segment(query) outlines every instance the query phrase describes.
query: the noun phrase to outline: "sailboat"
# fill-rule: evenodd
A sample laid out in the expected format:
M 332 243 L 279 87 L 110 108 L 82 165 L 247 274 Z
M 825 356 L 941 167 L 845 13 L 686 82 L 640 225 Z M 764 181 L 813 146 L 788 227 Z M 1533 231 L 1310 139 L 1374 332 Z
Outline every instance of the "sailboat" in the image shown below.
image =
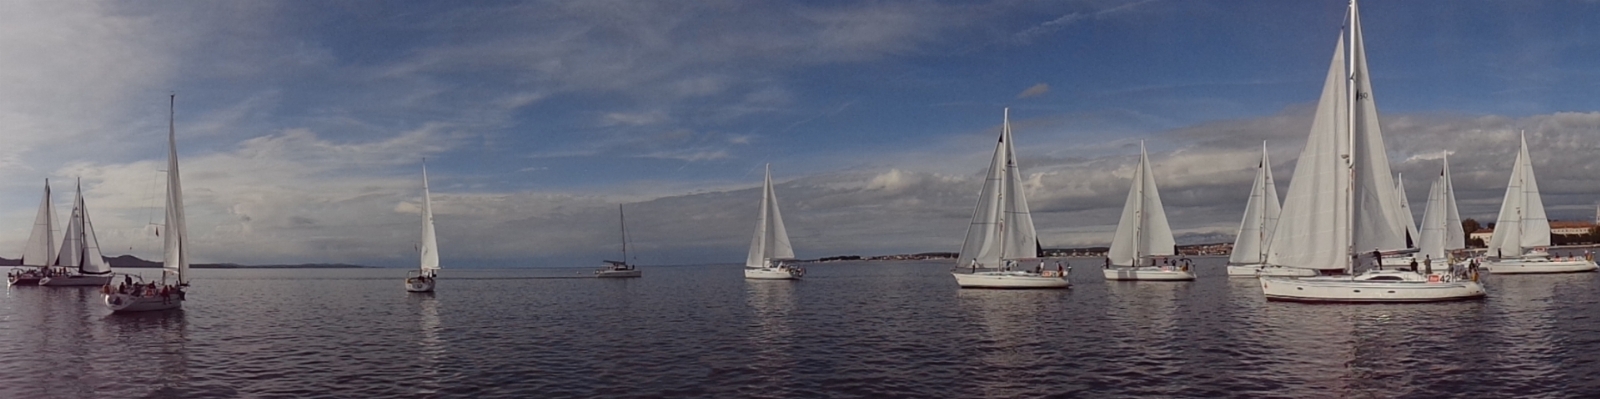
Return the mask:
M 1069 284 L 1065 270 L 1043 270 L 1043 264 L 1034 270 L 1028 270 L 1021 261 L 1038 259 L 1038 240 L 1021 183 L 1022 176 L 1018 164 L 1009 124 L 1009 110 L 1005 109 L 1000 136 L 971 220 L 963 245 L 952 274 L 961 288 L 1067 288 Z
M 1242 221 L 1237 233 L 1226 271 L 1230 277 L 1285 276 L 1313 276 L 1317 273 L 1311 270 L 1268 265 L 1266 259 L 1269 240 L 1281 212 L 1281 205 L 1272 173 L 1265 142 L 1263 142 L 1262 156 Z
M 1465 235 L 1454 194 L 1446 155 L 1442 162 L 1443 164 L 1438 180 L 1431 186 L 1421 225 L 1419 253 L 1414 256 L 1420 256 L 1424 273 L 1431 274 L 1440 271 L 1450 270 L 1450 264 L 1454 263 L 1456 253 L 1465 248 Z
M 623 206 L 619 203 L 619 219 L 621 226 L 622 250 L 622 261 L 603 260 L 606 265 L 595 271 L 596 277 L 605 278 L 618 278 L 641 277 L 642 273 L 636 266 L 628 263 L 627 246 L 627 233 L 626 229 L 625 216 L 623 212 Z
M 1518 274 L 1588 272 L 1597 270 L 1597 265 L 1592 259 L 1575 257 L 1552 259 L 1544 249 L 1550 244 L 1550 229 L 1532 166 L 1524 133 L 1493 234 L 1488 245 L 1489 253 L 1493 257 L 1483 264 L 1486 271 L 1497 274 Z
M 1187 265 L 1159 264 L 1161 259 L 1175 255 L 1175 241 L 1167 220 L 1144 145 L 1142 140 L 1139 164 L 1135 170 L 1133 180 L 1120 221 L 1107 256 L 1109 265 L 1102 271 L 1107 280 L 1139 280 L 1184 281 L 1192 280 L 1196 277 Z M 1149 266 L 1144 264 L 1148 258 Z
M 781 261 L 795 258 L 794 252 L 782 220 L 773 187 L 769 163 L 766 168 L 760 214 L 744 269 L 745 279 L 800 279 L 803 275 L 805 269 L 785 264 Z
M 419 249 L 419 269 L 409 272 L 405 284 L 405 289 L 409 292 L 433 292 L 436 282 L 437 272 L 440 268 L 440 264 L 431 205 L 431 195 L 429 191 L 425 162 L 422 169 L 423 180 L 423 202 L 422 207 L 423 227 Z
M 146 283 L 140 281 L 134 284 L 124 284 L 115 288 L 108 285 L 103 287 L 105 304 L 115 313 L 168 310 L 181 308 L 186 296 L 185 290 L 189 285 L 190 258 L 188 254 L 189 246 L 175 140 L 175 94 L 169 100 L 169 145 L 165 207 L 163 252 L 164 256 L 161 281 Z
M 45 277 L 46 270 L 55 263 L 57 255 L 54 238 L 55 233 L 54 220 L 55 215 L 48 178 L 46 179 L 44 193 L 33 228 L 23 252 L 20 262 L 21 267 L 15 268 L 8 273 L 7 280 L 9 285 L 37 285 L 40 280 Z
M 1481 284 L 1462 275 L 1425 275 L 1412 270 L 1374 267 L 1355 275 L 1357 259 L 1376 264 L 1387 250 L 1391 254 L 1406 251 L 1405 232 L 1399 221 L 1399 209 L 1380 127 L 1366 59 L 1357 3 L 1351 0 L 1347 12 L 1349 31 L 1341 31 L 1305 148 L 1298 160 L 1279 222 L 1274 231 L 1267 259 L 1269 264 L 1331 272 L 1343 270 L 1344 275 L 1297 278 L 1264 277 L 1258 280 L 1267 300 L 1317 302 L 1424 302 L 1480 298 L 1486 295 Z M 1351 45 L 1346 65 L 1346 40 Z
M 39 286 L 102 286 L 108 284 L 113 276 L 111 267 L 101 253 L 95 233 L 82 195 L 80 182 L 62 245 L 54 266 L 58 268 L 55 272 L 39 281 Z

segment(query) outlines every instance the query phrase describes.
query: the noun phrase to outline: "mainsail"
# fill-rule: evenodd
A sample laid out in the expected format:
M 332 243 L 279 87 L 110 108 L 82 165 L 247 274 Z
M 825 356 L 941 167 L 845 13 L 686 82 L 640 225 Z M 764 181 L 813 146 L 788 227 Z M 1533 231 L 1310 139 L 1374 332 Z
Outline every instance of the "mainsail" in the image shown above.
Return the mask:
M 1465 248 L 1464 232 L 1456 205 L 1446 157 L 1438 180 L 1431 187 L 1422 223 L 1421 241 L 1419 245 L 1420 251 L 1418 255 L 1426 259 L 1443 260 L 1448 259 L 1448 252 Z
M 169 108 L 169 159 L 167 171 L 167 183 L 164 228 L 165 233 L 163 269 L 163 278 L 169 275 L 174 276 L 180 285 L 188 283 L 188 271 L 190 263 L 187 234 L 175 138 L 175 94 L 170 99 L 173 108 Z
M 981 191 L 957 262 L 959 266 L 966 266 L 975 261 L 985 268 L 997 268 L 1006 260 L 1037 258 L 1038 238 L 1026 200 L 1009 124 L 1009 109 L 1004 114 L 1001 132 Z
M 746 263 L 746 267 L 755 268 L 766 267 L 768 261 L 778 259 L 791 259 L 795 257 L 790 241 L 785 229 L 776 199 L 770 172 L 770 164 L 767 164 L 761 206 L 761 212 Z
M 1521 139 L 1521 146 L 1514 164 L 1512 173 L 1488 249 L 1495 255 L 1520 256 L 1526 249 L 1548 246 L 1550 242 L 1550 229 L 1531 163 L 1525 135 Z
M 1139 259 L 1152 256 L 1169 256 L 1175 254 L 1175 241 L 1164 211 L 1143 142 L 1141 140 L 1141 149 L 1139 165 L 1135 169 L 1133 181 L 1111 246 L 1107 255 L 1112 264 L 1123 266 L 1134 266 L 1139 264 Z
M 440 265 L 432 211 L 431 210 L 431 201 L 425 163 L 422 170 L 423 178 L 423 193 L 422 208 L 423 226 L 420 249 L 420 269 L 425 272 L 439 269 Z
M 1262 151 L 1262 156 L 1247 204 L 1245 212 L 1236 236 L 1229 262 L 1233 264 L 1259 264 L 1265 262 L 1268 244 L 1281 212 L 1281 206 L 1271 169 L 1271 165 L 1264 141 Z
M 46 179 L 44 194 L 30 235 L 21 257 L 20 264 L 26 266 L 46 267 L 54 264 L 57 256 L 54 237 L 55 233 L 54 218 L 55 216 L 48 179 Z
M 1397 221 L 1400 215 L 1375 106 L 1356 4 L 1352 2 L 1349 9 L 1350 64 L 1346 65 L 1344 31 L 1337 43 L 1306 145 L 1298 161 L 1268 255 L 1268 262 L 1275 265 L 1324 270 L 1348 269 L 1353 255 L 1371 250 L 1391 250 L 1405 247 L 1404 232 Z

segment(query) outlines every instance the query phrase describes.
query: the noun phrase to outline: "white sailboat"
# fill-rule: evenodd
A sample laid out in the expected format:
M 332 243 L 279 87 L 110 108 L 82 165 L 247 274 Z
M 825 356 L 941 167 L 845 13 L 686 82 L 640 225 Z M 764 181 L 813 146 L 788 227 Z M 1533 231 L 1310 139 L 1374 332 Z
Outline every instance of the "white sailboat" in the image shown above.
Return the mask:
M 1598 266 L 1592 259 L 1575 257 L 1552 259 L 1544 249 L 1550 245 L 1550 229 L 1532 166 L 1524 134 L 1493 234 L 1488 245 L 1490 258 L 1483 266 L 1486 271 L 1497 274 L 1521 274 L 1587 272 L 1596 271 Z
M 1106 280 L 1138 280 L 1183 281 L 1193 280 L 1195 276 L 1187 265 L 1158 264 L 1162 258 L 1170 257 L 1175 254 L 1175 241 L 1167 219 L 1142 140 L 1140 158 L 1118 227 L 1108 253 L 1109 266 L 1102 270 Z M 1143 264 L 1148 259 L 1149 265 Z
M 118 313 L 180 309 L 186 298 L 185 290 L 189 285 L 190 258 L 188 254 L 188 239 L 175 140 L 175 95 L 170 98 L 172 108 L 169 108 L 169 155 L 165 204 L 165 216 L 162 228 L 164 234 L 162 279 L 158 282 L 125 284 L 118 287 L 104 286 L 104 301 L 114 313 Z
M 1021 261 L 1037 259 L 1038 239 L 1021 183 L 1022 178 L 1009 126 L 1009 110 L 1005 109 L 1001 133 L 958 259 L 952 273 L 960 288 L 996 288 L 1015 289 L 1038 288 L 1067 288 L 1069 284 L 1065 270 L 1043 270 L 1043 265 L 1030 271 Z
M 423 227 L 419 249 L 419 269 L 409 272 L 405 284 L 405 289 L 409 292 L 432 292 L 435 288 L 437 272 L 440 268 L 440 264 L 431 205 L 431 195 L 429 191 L 425 162 L 422 169 L 423 178 L 423 196 L 422 207 Z
M 1344 271 L 1347 275 L 1298 278 L 1260 278 L 1264 296 L 1270 300 L 1318 302 L 1424 302 L 1480 298 L 1486 295 L 1481 284 L 1459 275 L 1424 275 L 1415 271 L 1375 268 L 1354 275 L 1357 259 L 1375 263 L 1380 256 L 1364 257 L 1365 249 L 1372 248 L 1372 256 L 1405 248 L 1405 232 L 1398 221 L 1399 211 L 1373 97 L 1356 1 L 1348 6 L 1349 31 L 1340 33 L 1307 143 L 1298 161 L 1280 219 L 1273 236 L 1267 259 L 1270 264 L 1325 271 Z M 1348 66 L 1346 62 L 1346 39 L 1350 45 Z
M 1230 277 L 1287 276 L 1313 276 L 1317 273 L 1311 270 L 1270 265 L 1266 263 L 1266 256 L 1271 236 L 1281 213 L 1281 205 L 1272 173 L 1265 142 L 1262 148 L 1262 156 L 1242 221 L 1238 230 L 1226 271 Z
M 1420 257 L 1424 273 L 1431 274 L 1441 271 L 1448 271 L 1457 256 L 1453 256 L 1465 247 L 1465 236 L 1454 195 L 1448 164 L 1447 156 L 1443 161 L 1440 175 L 1437 181 L 1431 186 L 1421 225 L 1419 253 L 1414 256 Z
M 619 203 L 619 219 L 621 227 L 622 251 L 622 261 L 615 261 L 607 260 L 603 261 L 606 265 L 595 271 L 596 277 L 605 278 L 624 278 L 641 277 L 642 273 L 636 266 L 628 263 L 627 247 L 628 243 L 628 238 L 626 229 L 625 216 L 623 210 L 623 206 Z
M 32 230 L 20 260 L 21 267 L 12 269 L 8 274 L 8 285 L 37 285 L 40 280 L 45 277 L 47 268 L 56 263 L 57 253 L 54 240 L 55 232 L 54 220 L 55 216 L 48 179 L 46 179 L 44 193 Z
M 766 168 L 761 205 L 761 211 L 746 262 L 744 272 L 746 279 L 799 279 L 804 275 L 804 269 L 783 263 L 783 260 L 794 259 L 795 255 L 781 217 L 772 183 L 769 163 Z
M 101 253 L 95 233 L 82 195 L 80 183 L 60 251 L 57 256 L 53 273 L 39 281 L 39 286 L 102 286 L 108 284 L 113 276 L 111 267 Z

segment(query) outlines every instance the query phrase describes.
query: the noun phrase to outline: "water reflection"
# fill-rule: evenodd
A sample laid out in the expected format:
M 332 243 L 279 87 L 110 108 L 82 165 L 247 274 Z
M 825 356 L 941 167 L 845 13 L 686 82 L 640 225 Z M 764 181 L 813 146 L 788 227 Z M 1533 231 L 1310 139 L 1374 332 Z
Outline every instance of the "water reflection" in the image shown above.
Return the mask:
M 438 392 L 440 375 L 439 364 L 445 352 L 441 339 L 441 328 L 438 310 L 438 301 L 431 292 L 426 295 L 412 296 L 420 311 L 418 319 L 420 335 L 418 348 L 417 361 L 421 368 L 421 375 L 418 381 L 417 394 L 434 394 Z
M 747 302 L 754 313 L 756 324 L 749 344 L 755 355 L 753 369 L 766 379 L 769 386 L 778 386 L 792 374 L 795 363 L 789 351 L 794 334 L 788 320 L 795 307 L 794 288 L 795 282 L 786 280 L 748 280 L 746 284 L 747 290 Z
M 152 386 L 156 389 L 140 394 L 147 397 L 181 397 L 192 396 L 189 344 L 189 325 L 184 311 L 143 312 L 126 314 L 106 314 L 100 318 L 109 341 L 107 347 L 97 349 L 100 359 L 98 370 L 104 370 L 104 374 L 97 373 L 96 377 L 103 381 L 111 381 L 115 388 L 142 391 Z
M 1047 378 L 1045 370 L 1061 363 L 1062 342 L 1059 334 L 1053 333 L 1048 328 L 1059 326 L 1054 319 L 1065 294 L 1065 290 L 984 290 L 962 289 L 957 295 L 961 311 L 969 322 L 960 325 L 978 324 L 981 328 L 975 339 L 963 339 L 963 344 L 971 346 L 966 353 L 976 353 L 977 363 L 969 370 L 963 372 L 983 395 L 989 397 L 1025 397 L 1045 394 L 1045 385 L 1036 383 L 1042 378 Z
M 1552 336 L 1557 330 L 1558 317 L 1557 308 L 1562 301 L 1556 294 L 1558 287 L 1576 282 L 1586 282 L 1593 276 L 1585 274 L 1495 276 L 1492 282 L 1496 297 L 1491 305 L 1503 320 L 1495 331 L 1493 349 L 1498 355 L 1493 364 L 1496 372 L 1491 375 L 1509 384 L 1526 386 L 1530 389 L 1537 390 L 1563 385 L 1565 371 L 1560 360 L 1564 356 L 1562 343 Z

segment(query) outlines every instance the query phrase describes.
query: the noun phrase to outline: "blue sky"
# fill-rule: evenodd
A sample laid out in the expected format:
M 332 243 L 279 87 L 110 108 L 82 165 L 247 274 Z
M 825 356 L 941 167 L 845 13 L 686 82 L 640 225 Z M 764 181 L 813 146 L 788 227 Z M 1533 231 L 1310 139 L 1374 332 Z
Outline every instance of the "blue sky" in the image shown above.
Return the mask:
M 1147 141 L 1179 241 L 1219 241 L 1231 238 L 1261 140 L 1269 140 L 1285 188 L 1347 6 L 1340 1 L 644 2 L 76 2 L 8 4 L 0 20 L 0 123 L 10 141 L 0 152 L 1 248 L 22 249 L 44 177 L 62 194 L 80 176 L 106 253 L 157 256 L 148 224 L 158 199 L 167 92 L 178 93 L 177 121 L 191 223 L 202 260 L 241 262 L 350 262 L 399 266 L 413 263 L 419 161 L 428 157 L 445 264 L 499 266 L 579 266 L 615 251 L 615 203 L 627 203 L 642 263 L 738 262 L 753 227 L 761 165 L 770 161 L 799 256 L 956 250 L 1004 107 L 1010 107 L 1024 170 L 1033 175 L 1030 195 L 1045 245 L 1104 245 L 1114 227 L 1141 138 Z M 1421 201 L 1440 152 L 1449 151 L 1465 216 L 1492 220 L 1509 170 L 1516 131 L 1527 129 L 1550 212 L 1557 218 L 1592 218 L 1600 125 L 1600 44 L 1596 2 L 1370 1 L 1361 4 L 1371 70 L 1395 170 L 1410 175 L 1409 198 Z

